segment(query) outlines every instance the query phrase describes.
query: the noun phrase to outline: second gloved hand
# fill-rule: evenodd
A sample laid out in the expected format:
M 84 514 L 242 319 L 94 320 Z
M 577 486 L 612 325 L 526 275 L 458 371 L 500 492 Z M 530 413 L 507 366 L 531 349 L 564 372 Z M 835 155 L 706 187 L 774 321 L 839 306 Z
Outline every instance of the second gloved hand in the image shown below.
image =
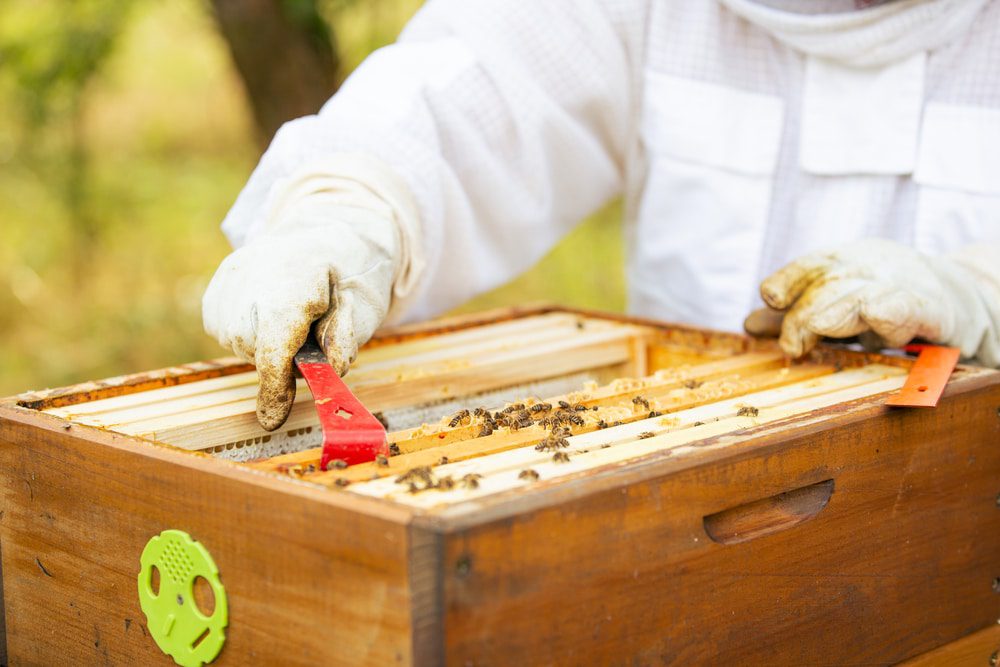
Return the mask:
M 320 190 L 286 198 L 260 234 L 222 260 L 203 297 L 203 320 L 207 332 L 257 368 L 259 379 L 257 418 L 266 430 L 277 429 L 286 419 L 295 398 L 294 355 L 312 331 L 334 367 L 342 376 L 356 356 L 359 346 L 368 340 L 387 315 L 393 296 L 394 284 L 406 259 L 405 234 L 399 225 L 394 207 L 364 188 L 355 188 L 345 196 L 343 189 Z M 316 179 L 305 181 L 314 190 Z
M 898 347 L 917 337 L 933 342 L 959 347 L 965 357 L 977 357 L 988 365 L 1000 364 L 1000 279 L 997 275 L 997 248 L 990 246 L 972 247 L 948 257 L 931 257 L 905 245 L 883 239 L 870 239 L 852 243 L 833 250 L 811 254 L 795 261 L 768 277 L 761 285 L 762 299 L 772 308 L 786 310 L 781 326 L 780 346 L 789 354 L 798 357 L 809 351 L 822 336 L 840 338 L 873 332 L 889 347 Z M 747 330 L 754 328 L 748 317 Z

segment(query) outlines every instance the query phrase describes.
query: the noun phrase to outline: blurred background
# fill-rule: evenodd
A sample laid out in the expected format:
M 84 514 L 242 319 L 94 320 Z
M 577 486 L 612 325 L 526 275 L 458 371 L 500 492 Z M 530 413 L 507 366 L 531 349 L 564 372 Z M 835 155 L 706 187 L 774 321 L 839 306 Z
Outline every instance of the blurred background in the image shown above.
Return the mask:
M 420 3 L 416 0 L 76 0 L 69 2 L 3 0 L 0 11 L 0 396 L 230 354 L 202 332 L 200 298 L 218 263 L 230 250 L 218 226 L 275 130 L 284 120 L 314 112 L 369 52 L 392 41 Z M 624 308 L 619 206 L 612 205 L 581 225 L 537 266 L 510 284 L 462 306 L 461 311 L 542 300 L 613 310 Z

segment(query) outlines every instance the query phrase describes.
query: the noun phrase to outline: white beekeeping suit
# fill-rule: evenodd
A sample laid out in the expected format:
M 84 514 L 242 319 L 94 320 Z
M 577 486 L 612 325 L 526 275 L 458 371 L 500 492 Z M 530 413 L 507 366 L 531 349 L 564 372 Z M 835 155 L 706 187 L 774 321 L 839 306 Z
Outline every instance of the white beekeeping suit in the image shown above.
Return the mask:
M 626 196 L 630 310 L 641 315 L 734 331 L 763 295 L 772 306 L 791 307 L 781 342 L 791 353 L 803 353 L 820 334 L 852 335 L 871 328 L 895 345 L 915 335 L 961 346 L 966 355 L 1000 364 L 1000 4 L 986 0 L 901 0 L 861 10 L 798 14 L 779 7 L 789 2 L 647 0 L 430 0 L 395 44 L 372 54 L 318 114 L 287 123 L 279 132 L 222 226 L 237 250 L 221 266 L 204 299 L 206 328 L 262 371 L 258 416 L 268 428 L 281 424 L 291 400 L 291 356 L 313 323 L 330 356 L 343 369 L 385 316 L 395 321 L 435 316 L 529 268 L 581 219 L 618 194 Z

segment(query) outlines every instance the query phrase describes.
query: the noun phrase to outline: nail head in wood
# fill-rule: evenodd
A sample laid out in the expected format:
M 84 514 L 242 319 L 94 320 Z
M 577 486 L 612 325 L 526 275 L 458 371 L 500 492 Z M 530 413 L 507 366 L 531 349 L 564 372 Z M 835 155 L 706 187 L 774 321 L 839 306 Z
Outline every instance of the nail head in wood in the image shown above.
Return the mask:
M 464 578 L 468 576 L 471 571 L 471 558 L 467 555 L 463 555 L 457 560 L 455 568 L 457 576 Z

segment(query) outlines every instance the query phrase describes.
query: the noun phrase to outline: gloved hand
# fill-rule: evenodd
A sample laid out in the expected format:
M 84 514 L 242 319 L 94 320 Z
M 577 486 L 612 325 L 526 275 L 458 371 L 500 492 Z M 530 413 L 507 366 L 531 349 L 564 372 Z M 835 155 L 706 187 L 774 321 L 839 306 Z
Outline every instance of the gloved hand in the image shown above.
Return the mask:
M 877 335 L 885 347 L 900 347 L 916 337 L 960 348 L 964 357 L 977 357 L 984 365 L 1000 366 L 1000 247 L 987 245 L 972 246 L 949 256 L 932 257 L 897 242 L 870 238 L 827 251 L 807 255 L 777 271 L 761 283 L 761 295 L 767 306 L 784 312 L 779 342 L 786 353 L 797 358 L 810 350 L 822 336 L 840 338 L 869 333 Z M 749 333 L 760 334 L 773 325 L 775 318 L 759 312 L 751 313 L 744 325 Z
M 359 346 L 366 342 L 385 318 L 402 273 L 407 273 L 409 235 L 400 222 L 400 209 L 368 187 L 350 179 L 312 174 L 283 184 L 260 233 L 222 261 L 203 296 L 203 320 L 206 331 L 245 360 L 256 365 L 259 376 L 257 418 L 266 430 L 276 430 L 287 418 L 295 397 L 293 358 L 314 325 L 317 340 L 334 367 L 342 376 L 356 356 Z

